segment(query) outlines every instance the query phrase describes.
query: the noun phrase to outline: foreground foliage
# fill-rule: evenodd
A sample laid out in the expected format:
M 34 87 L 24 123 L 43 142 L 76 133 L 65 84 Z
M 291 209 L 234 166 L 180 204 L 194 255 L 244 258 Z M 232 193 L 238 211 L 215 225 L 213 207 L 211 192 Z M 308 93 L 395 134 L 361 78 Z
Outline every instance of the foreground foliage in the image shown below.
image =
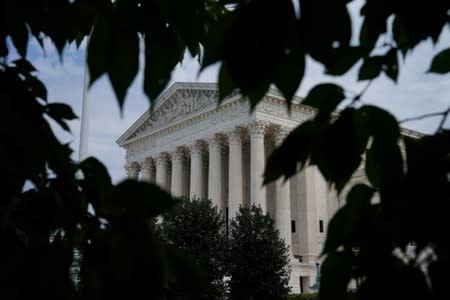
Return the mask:
M 146 220 L 170 208 L 173 200 L 156 187 L 129 181 L 113 186 L 102 164 L 92 158 L 78 164 L 70 160 L 70 146 L 59 143 L 46 120 L 52 119 L 69 131 L 66 121 L 76 118 L 69 106 L 48 102 L 46 90 L 26 56 L 28 40 L 31 35 L 42 44 L 43 37 L 50 39 L 61 54 L 68 43 L 79 43 L 93 30 L 87 53 L 92 82 L 104 74 L 108 75 L 121 107 L 129 85 L 137 74 L 140 36 L 144 41 L 145 55 L 144 90 L 154 100 L 168 82 L 172 70 L 181 59 L 186 48 L 195 57 L 203 48 L 202 68 L 220 61 L 219 87 L 221 99 L 238 87 L 254 107 L 273 82 L 289 102 L 304 77 L 305 57 L 310 56 L 325 67 L 328 74 L 340 76 L 360 62 L 359 80 L 374 80 L 382 73 L 395 81 L 401 68 L 399 58 L 408 59 L 407 54 L 425 40 L 437 41 L 444 27 L 449 27 L 450 2 L 443 0 L 421 2 L 366 0 L 360 12 L 364 22 L 353 24 L 346 6 L 350 1 L 298 0 L 298 17 L 291 0 L 228 1 L 200 0 L 117 0 L 113 2 L 106 0 L 3 0 L 3 23 L 0 27 L 0 91 L 2 115 L 0 129 L 6 143 L 0 147 L 3 171 L 0 204 L 0 291 L 8 298 L 68 298 L 80 296 L 101 299 L 116 295 L 131 297 L 139 291 L 152 298 L 162 297 L 169 284 L 179 284 L 189 290 L 198 283 L 187 269 L 196 267 L 178 251 L 152 237 L 146 225 Z M 374 106 L 359 106 L 364 91 L 350 98 L 341 86 L 322 84 L 312 89 L 303 102 L 318 109 L 316 117 L 293 130 L 283 144 L 274 152 L 267 165 L 266 182 L 295 174 L 297 165 L 316 165 L 330 184 L 341 191 L 360 163 L 364 163 L 368 182 L 354 187 L 347 197 L 347 203 L 331 220 L 323 255 L 320 299 L 343 299 L 348 297 L 348 284 L 353 278 L 358 284 L 355 296 L 359 299 L 393 299 L 415 297 L 430 299 L 449 299 L 449 293 L 449 216 L 450 132 L 443 127 L 450 109 L 433 115 L 443 117 L 435 134 L 416 139 L 401 138 L 398 120 L 384 110 Z M 69 275 L 74 249 L 80 250 L 84 258 L 81 267 L 85 281 L 80 291 L 75 290 Z M 429 73 L 446 74 L 450 71 L 450 52 L 448 48 L 430 59 Z M 331 113 L 343 100 L 351 100 L 338 117 L 331 119 Z M 406 246 L 412 242 L 416 245 L 416 255 L 405 257 Z M 358 44 L 350 44 L 353 25 L 360 33 Z M 13 46 L 22 58 L 11 62 L 8 54 Z M 24 182 L 32 183 L 33 189 L 23 193 Z M 183 280 L 177 282 L 173 272 L 182 273 Z M 374 194 L 379 196 L 380 202 L 371 201 Z M 95 215 L 86 209 L 90 204 L 95 210 Z M 189 267 L 172 269 L 173 264 Z M 74 176 L 80 170 L 84 179 Z M 398 147 L 400 138 L 405 148 Z

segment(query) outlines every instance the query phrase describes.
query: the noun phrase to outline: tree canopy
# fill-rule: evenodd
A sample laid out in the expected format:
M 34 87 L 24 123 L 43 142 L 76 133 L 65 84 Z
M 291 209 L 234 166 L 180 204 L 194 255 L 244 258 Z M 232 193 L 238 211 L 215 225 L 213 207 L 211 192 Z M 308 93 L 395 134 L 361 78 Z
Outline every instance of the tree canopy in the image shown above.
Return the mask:
M 450 2 L 445 0 L 415 1 L 366 0 L 360 12 L 363 22 L 353 25 L 347 8 L 350 1 L 288 0 L 217 1 L 211 0 L 72 0 L 3 0 L 0 32 L 1 132 L 7 142 L 0 147 L 3 171 L 0 206 L 1 236 L 1 290 L 11 298 L 45 295 L 46 299 L 77 296 L 68 274 L 75 247 L 83 252 L 87 280 L 83 296 L 101 298 L 140 291 L 159 295 L 184 269 L 173 269 L 171 263 L 194 268 L 177 250 L 154 239 L 148 233 L 145 220 L 170 208 L 173 202 L 169 196 L 154 186 L 128 181 L 113 186 L 104 167 L 92 158 L 82 162 L 73 162 L 70 158 L 70 147 L 59 142 L 48 123 L 49 118 L 68 131 L 66 121 L 75 118 L 71 108 L 65 104 L 48 103 L 46 87 L 35 77 L 36 70 L 27 59 L 27 43 L 32 36 L 43 45 L 43 39 L 50 39 L 61 54 L 68 43 L 79 43 L 91 33 L 87 53 L 92 85 L 103 73 L 108 75 L 121 108 L 127 89 L 138 71 L 139 39 L 143 39 L 145 56 L 144 89 L 151 101 L 163 90 L 170 78 L 170 73 L 181 60 L 185 50 L 200 57 L 202 68 L 221 62 L 218 82 L 221 100 L 237 87 L 255 107 L 272 83 L 278 87 L 289 104 L 304 75 L 306 56 L 325 66 L 327 74 L 340 76 L 359 63 L 359 80 L 373 81 L 383 72 L 395 82 L 401 68 L 400 59 L 408 60 L 408 53 L 425 40 L 437 41 L 441 33 L 450 23 Z M 270 182 L 282 176 L 289 177 L 298 171 L 297 166 L 316 165 L 330 184 L 340 192 L 359 165 L 364 164 L 368 182 L 352 188 L 343 207 L 331 220 L 323 254 L 321 299 L 346 298 L 350 281 L 357 280 L 357 298 L 396 298 L 410 296 L 448 300 L 449 264 L 449 211 L 450 131 L 443 126 L 450 108 L 438 114 L 442 121 L 434 134 L 417 139 L 401 137 L 397 118 L 377 106 L 358 104 L 365 92 L 349 97 L 341 86 L 324 83 L 314 87 L 302 102 L 317 109 L 317 116 L 295 128 L 270 158 L 265 173 L 265 181 Z M 450 68 L 450 51 L 448 47 L 430 60 L 429 72 L 448 75 Z M 404 257 L 405 247 L 411 242 L 416 245 L 416 256 Z M 335 118 L 330 114 L 346 99 L 351 100 Z M 13 46 L 22 58 L 11 62 L 7 56 Z M 357 27 L 359 38 L 356 44 L 351 42 L 353 26 Z M 35 188 L 27 192 L 22 191 L 25 182 L 31 182 Z M 143 286 L 144 279 L 152 279 L 153 286 Z M 184 279 L 176 283 L 192 288 Z M 94 215 L 87 210 L 89 204 L 96 210 Z M 83 172 L 83 180 L 75 176 L 77 171 Z M 379 195 L 379 201 L 372 201 L 375 194 Z
M 215 207 L 210 200 L 194 198 L 192 199 L 184 199 L 173 209 L 163 215 L 161 221 L 156 226 L 157 232 L 161 235 L 162 239 L 175 246 L 185 250 L 193 256 L 206 273 L 207 287 L 203 293 L 197 296 L 198 299 L 225 299 L 226 289 L 226 283 L 224 280 L 227 272 L 226 267 L 227 247 L 225 232 L 225 222 Z
M 263 214 L 262 209 L 254 205 L 250 207 L 241 207 L 230 225 L 229 251 L 228 256 L 227 270 L 230 277 L 229 285 L 230 295 L 229 299 L 235 300 L 244 299 L 287 299 L 290 290 L 289 285 L 290 272 L 288 251 L 288 247 L 280 236 L 279 232 L 275 227 L 275 221 L 267 214 Z

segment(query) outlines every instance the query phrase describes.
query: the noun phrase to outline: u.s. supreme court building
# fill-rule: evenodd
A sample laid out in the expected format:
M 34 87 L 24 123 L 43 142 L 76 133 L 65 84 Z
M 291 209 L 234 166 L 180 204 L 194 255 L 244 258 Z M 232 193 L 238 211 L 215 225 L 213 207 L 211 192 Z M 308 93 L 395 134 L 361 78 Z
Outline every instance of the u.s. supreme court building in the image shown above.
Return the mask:
M 267 186 L 262 186 L 262 177 L 266 159 L 273 149 L 282 141 L 289 131 L 315 114 L 314 110 L 299 103 L 300 98 L 295 99 L 289 114 L 282 96 L 275 90 L 271 89 L 251 113 L 248 102 L 238 93 L 233 93 L 218 106 L 218 91 L 215 83 L 175 83 L 158 98 L 152 110 L 146 111 L 116 142 L 127 151 L 125 168 L 129 177 L 156 183 L 176 196 L 208 198 L 230 219 L 235 215 L 240 205 L 258 204 L 273 217 L 281 236 L 290 247 L 291 269 L 290 285 L 293 293 L 308 292 L 316 279 L 316 265 L 325 237 L 327 225 L 331 217 L 337 209 L 339 201 L 335 193 L 329 190 L 324 179 L 315 167 L 309 167 L 285 182 L 281 179 Z M 362 175 L 357 173 L 353 179 L 356 183 Z

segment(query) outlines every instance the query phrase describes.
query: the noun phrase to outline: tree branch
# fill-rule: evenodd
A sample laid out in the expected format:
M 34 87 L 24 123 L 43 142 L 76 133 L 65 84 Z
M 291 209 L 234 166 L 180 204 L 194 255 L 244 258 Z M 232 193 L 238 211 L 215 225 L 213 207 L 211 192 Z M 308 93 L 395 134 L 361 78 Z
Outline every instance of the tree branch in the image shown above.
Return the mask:
M 413 121 L 420 120 L 431 117 L 439 116 L 443 115 L 443 119 L 442 119 L 438 130 L 440 130 L 441 127 L 442 129 L 443 123 L 444 123 L 446 118 L 450 111 L 450 107 L 444 111 L 436 112 L 432 113 L 428 113 L 423 115 L 418 116 L 404 119 L 399 121 L 399 124 L 408 122 Z

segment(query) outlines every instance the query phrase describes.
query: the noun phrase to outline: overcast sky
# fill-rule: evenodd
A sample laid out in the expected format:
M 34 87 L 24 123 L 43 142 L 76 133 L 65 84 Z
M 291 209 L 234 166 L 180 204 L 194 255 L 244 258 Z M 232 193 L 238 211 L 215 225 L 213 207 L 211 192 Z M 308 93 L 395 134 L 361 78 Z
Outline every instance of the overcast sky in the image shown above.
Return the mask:
M 436 46 L 429 41 L 424 42 L 408 55 L 406 62 L 401 61 L 398 81 L 397 85 L 382 75 L 373 83 L 362 98 L 364 103 L 373 103 L 386 109 L 395 115 L 399 120 L 427 113 L 445 110 L 450 104 L 450 75 L 426 74 L 433 55 L 450 46 L 450 31 L 447 27 Z M 89 92 L 90 112 L 88 143 L 88 154 L 101 160 L 109 170 L 114 182 L 117 182 L 125 177 L 125 171 L 123 167 L 125 160 L 125 151 L 114 142 L 148 107 L 149 103 L 142 90 L 142 73 L 136 77 L 127 94 L 122 118 L 115 98 L 107 77 L 103 77 L 96 82 Z M 53 46 L 48 43 L 45 54 L 33 40 L 28 47 L 28 57 L 39 71 L 38 76 L 47 85 L 49 102 L 62 102 L 70 104 L 77 115 L 81 117 L 81 108 L 84 74 L 85 44 L 78 51 L 74 45 L 66 49 L 62 65 Z M 321 82 L 335 82 L 341 84 L 346 90 L 358 92 L 364 88 L 366 82 L 357 82 L 357 73 L 360 63 L 344 77 L 323 76 L 323 67 L 308 59 L 304 78 L 297 94 L 304 97 L 314 85 Z M 186 55 L 182 65 L 177 66 L 172 75 L 172 82 L 190 82 L 194 81 L 217 82 L 218 65 L 209 68 L 200 74 L 197 60 Z M 64 133 L 56 124 L 52 124 L 59 138 L 65 142 L 70 142 L 74 150 L 73 159 L 78 160 L 80 120 L 70 121 L 72 134 Z M 440 118 L 429 118 L 425 120 L 404 123 L 403 127 L 426 133 L 433 133 L 440 122 Z M 359 5 L 357 0 L 352 9 L 356 11 Z M 446 121 L 446 128 L 450 127 L 450 120 Z

